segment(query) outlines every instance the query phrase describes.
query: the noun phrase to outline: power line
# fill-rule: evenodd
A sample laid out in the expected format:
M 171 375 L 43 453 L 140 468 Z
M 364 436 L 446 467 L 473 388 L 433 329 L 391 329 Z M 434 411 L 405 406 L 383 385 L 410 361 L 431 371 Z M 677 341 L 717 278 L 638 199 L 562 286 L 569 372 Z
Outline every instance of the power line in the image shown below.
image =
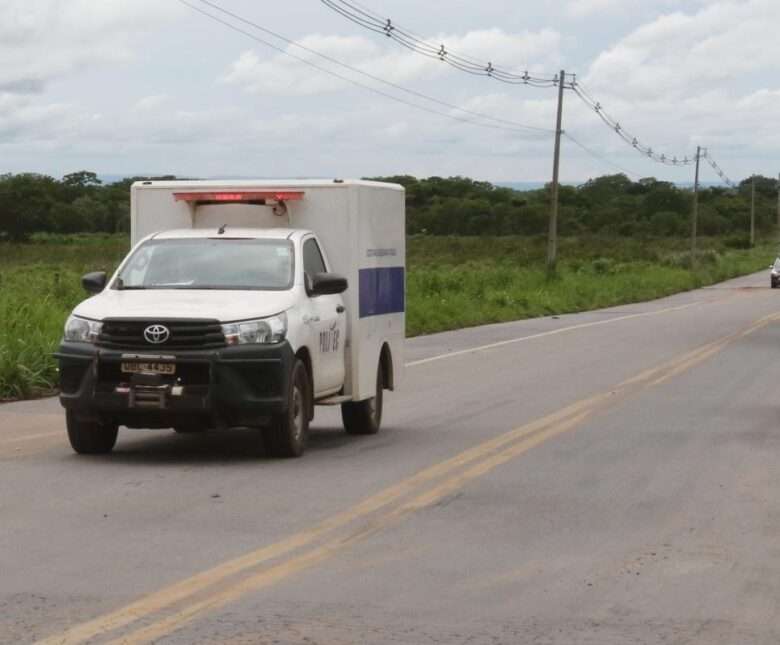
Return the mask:
M 722 181 L 729 187 L 734 189 L 738 188 L 737 184 L 731 180 L 729 178 L 707 151 L 703 156 L 704 156 L 710 165 Z
M 668 155 L 655 150 L 623 127 L 618 120 L 610 115 L 599 101 L 595 100 L 572 74 L 569 82 L 564 69 L 555 77 L 532 77 L 526 72 L 518 74 L 503 69 L 490 62 L 486 63 L 462 56 L 448 49 L 445 44 L 437 45 L 423 39 L 396 23 L 390 18 L 384 18 L 360 4 L 358 0 L 320 0 L 324 5 L 361 27 L 390 38 L 406 48 L 421 55 L 444 62 L 461 71 L 474 75 L 487 76 L 499 81 L 512 84 L 523 84 L 540 87 L 557 87 L 558 100 L 553 165 L 552 194 L 548 239 L 547 264 L 549 272 L 554 273 L 556 264 L 558 197 L 558 185 L 561 137 L 565 136 L 589 155 L 626 173 L 640 177 L 636 173 L 614 163 L 589 148 L 564 131 L 562 127 L 562 113 L 564 89 L 571 89 L 587 107 L 593 110 L 604 124 L 624 141 L 644 156 L 658 163 L 670 166 L 687 166 L 695 164 L 695 195 L 698 196 L 699 172 L 702 149 L 698 147 L 695 155 Z M 728 186 L 736 187 L 716 162 L 705 151 L 704 156 L 718 175 Z M 696 221 L 696 205 L 692 219 L 692 259 L 695 258 Z M 753 233 L 753 223 L 751 214 L 751 242 Z
M 619 136 L 642 154 L 660 163 L 675 166 L 684 166 L 696 164 L 696 156 L 689 157 L 685 156 L 681 159 L 676 156 L 670 157 L 664 154 L 660 154 L 644 144 L 622 127 L 619 122 L 610 116 L 599 102 L 592 98 L 579 82 L 575 81 L 572 84 L 574 92 L 580 97 L 587 106 L 593 109 L 605 124 Z M 706 150 L 702 155 L 712 167 L 716 173 L 728 186 L 735 188 L 735 185 Z
M 413 96 L 492 123 L 486 123 L 444 112 L 406 100 L 355 80 L 296 55 L 184 0 L 177 0 L 182 4 L 214 21 L 219 23 L 297 61 L 338 79 L 402 104 L 416 109 L 471 125 L 512 132 L 537 132 L 547 134 L 553 131 L 482 113 L 458 106 L 403 86 L 342 62 L 333 57 L 296 42 L 261 25 L 223 8 L 210 0 L 198 0 L 203 4 L 253 28 L 295 47 L 345 69 Z M 387 19 L 384 23 L 374 14 L 357 3 L 352 4 L 344 0 L 320 0 L 326 5 L 361 25 L 388 36 L 420 53 L 437 57 L 464 71 L 482 75 L 495 76 L 499 80 L 505 80 L 506 74 L 513 75 L 497 69 L 490 63 L 485 67 L 471 59 L 447 51 L 443 44 L 438 49 Z M 595 112 L 606 125 L 640 153 L 657 162 L 673 166 L 694 165 L 696 158 L 669 156 L 655 151 L 626 130 L 574 78 L 569 83 L 563 76 L 564 88 L 573 90 L 582 101 Z M 638 177 L 642 176 L 609 160 L 604 156 L 592 150 L 567 133 L 563 132 L 566 137 L 589 155 L 626 173 Z M 731 188 L 737 187 L 706 151 L 704 156 L 718 176 Z M 547 84 L 547 79 L 532 78 L 525 73 L 518 79 L 531 85 L 538 80 Z M 556 87 L 561 80 L 557 74 L 548 85 Z M 334 3 L 339 2 L 357 13 L 353 15 Z
M 356 0 L 320 0 L 324 5 L 361 27 L 390 38 L 404 47 L 424 56 L 441 60 L 462 71 L 474 75 L 487 76 L 506 83 L 531 85 L 537 87 L 552 87 L 563 81 L 565 89 L 571 89 L 588 107 L 594 111 L 605 125 L 641 154 L 658 163 L 670 166 L 688 166 L 696 164 L 696 155 L 671 155 L 655 150 L 626 129 L 604 109 L 603 105 L 591 96 L 573 74 L 571 82 L 556 76 L 548 77 L 533 77 L 526 72 L 518 74 L 503 69 L 490 62 L 486 63 L 460 55 L 449 49 L 445 44 L 435 45 L 395 22 L 390 18 L 386 18 L 369 9 Z M 715 170 L 726 183 L 731 183 L 720 168 L 714 166 Z M 570 136 L 571 141 L 592 155 L 596 155 Z M 616 167 L 621 167 L 597 155 L 599 159 Z
M 557 87 L 558 80 L 555 75 L 539 76 L 532 75 L 527 71 L 519 73 L 504 68 L 489 61 L 480 61 L 461 55 L 450 49 L 444 44 L 434 44 L 420 37 L 389 18 L 384 18 L 355 2 L 346 0 L 321 0 L 322 4 L 356 24 L 375 33 L 381 34 L 393 40 L 405 48 L 432 59 L 436 59 L 464 72 L 477 76 L 489 77 L 504 83 L 518 85 L 527 85 L 535 87 Z
M 281 34 L 228 10 L 209 0 L 198 0 L 203 4 L 249 26 L 299 49 L 371 80 L 385 85 L 435 104 L 495 123 L 507 126 L 512 130 L 526 130 L 534 132 L 553 133 L 551 129 L 532 126 L 515 121 L 496 117 L 455 105 L 385 79 L 343 62 L 333 57 L 306 46 L 286 37 Z M 191 4 L 183 3 L 192 8 Z M 201 11 L 205 15 L 213 16 Z M 289 53 L 285 49 L 283 53 Z
M 606 112 L 601 103 L 592 98 L 576 79 L 572 84 L 572 88 L 575 93 L 589 108 L 593 109 L 602 121 L 622 139 L 642 154 L 659 163 L 672 166 L 688 166 L 696 163 L 695 154 L 691 157 L 686 156 L 670 156 L 656 151 L 651 147 L 643 143 L 635 136 L 629 132 L 615 119 Z

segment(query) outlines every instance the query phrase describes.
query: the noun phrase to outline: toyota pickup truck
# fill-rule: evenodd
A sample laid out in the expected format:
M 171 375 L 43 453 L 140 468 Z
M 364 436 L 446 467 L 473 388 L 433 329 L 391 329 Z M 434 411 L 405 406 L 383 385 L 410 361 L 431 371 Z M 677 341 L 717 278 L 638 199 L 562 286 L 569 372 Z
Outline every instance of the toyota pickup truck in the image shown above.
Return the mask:
M 405 326 L 405 223 L 403 187 L 397 185 L 364 181 L 292 181 L 212 181 L 136 182 L 131 189 L 131 250 L 111 277 L 101 271 L 85 275 L 81 283 L 92 296 L 78 305 L 67 320 L 58 353 L 61 402 L 65 409 L 68 438 L 76 453 L 108 453 L 114 448 L 119 428 L 169 428 L 185 433 L 234 427 L 257 428 L 267 452 L 278 457 L 302 456 L 316 405 L 339 405 L 347 434 L 372 434 L 380 430 L 385 390 L 394 390 L 402 379 Z

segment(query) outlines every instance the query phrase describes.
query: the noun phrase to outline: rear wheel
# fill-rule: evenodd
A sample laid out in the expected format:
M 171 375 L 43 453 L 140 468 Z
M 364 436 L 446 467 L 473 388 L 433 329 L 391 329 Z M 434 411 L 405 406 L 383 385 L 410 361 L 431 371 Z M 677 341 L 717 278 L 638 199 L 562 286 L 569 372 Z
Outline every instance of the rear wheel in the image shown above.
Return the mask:
M 311 408 L 311 389 L 307 372 L 304 364 L 300 360 L 296 360 L 292 371 L 288 393 L 287 409 L 285 413 L 277 415 L 272 419 L 271 424 L 265 431 L 265 443 L 270 454 L 275 457 L 288 458 L 301 456 L 305 449 L 308 437 L 309 427 L 309 412 Z
M 377 372 L 375 397 L 357 402 L 344 403 L 341 407 L 343 424 L 346 432 L 353 435 L 368 435 L 375 434 L 379 431 L 382 417 L 383 403 L 384 379 L 382 365 L 380 361 Z
M 80 417 L 74 412 L 69 409 L 66 413 L 66 422 L 69 441 L 74 451 L 80 454 L 105 454 L 111 452 L 116 442 L 119 425 Z

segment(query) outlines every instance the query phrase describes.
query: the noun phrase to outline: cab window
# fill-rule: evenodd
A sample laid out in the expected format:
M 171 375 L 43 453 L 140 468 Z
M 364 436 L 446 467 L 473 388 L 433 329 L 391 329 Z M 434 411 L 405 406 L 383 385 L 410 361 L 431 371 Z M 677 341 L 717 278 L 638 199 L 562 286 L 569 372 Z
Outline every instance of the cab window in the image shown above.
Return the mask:
M 317 273 L 324 273 L 326 270 L 322 255 L 315 239 L 309 238 L 304 242 L 303 251 L 303 266 L 305 274 L 310 277 Z

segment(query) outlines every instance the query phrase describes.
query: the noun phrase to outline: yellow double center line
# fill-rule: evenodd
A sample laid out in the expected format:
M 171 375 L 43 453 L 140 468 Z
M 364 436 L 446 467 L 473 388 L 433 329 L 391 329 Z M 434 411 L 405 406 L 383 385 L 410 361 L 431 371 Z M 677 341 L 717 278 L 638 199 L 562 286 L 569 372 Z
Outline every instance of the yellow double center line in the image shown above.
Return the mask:
M 410 514 L 435 504 L 474 480 L 552 438 L 574 429 L 594 413 L 613 407 L 630 396 L 661 383 L 705 361 L 730 344 L 779 319 L 780 314 L 774 314 L 759 320 L 735 333 L 707 344 L 659 366 L 646 370 L 607 391 L 574 403 L 558 411 L 482 443 L 449 459 L 427 468 L 311 528 L 232 560 L 146 596 L 124 607 L 38 642 L 47 645 L 80 643 L 121 629 L 135 622 L 142 623 L 135 630 L 118 637 L 112 643 L 134 644 L 150 642 L 174 631 L 208 611 L 216 610 L 248 593 L 267 587 L 315 565 L 394 524 Z

